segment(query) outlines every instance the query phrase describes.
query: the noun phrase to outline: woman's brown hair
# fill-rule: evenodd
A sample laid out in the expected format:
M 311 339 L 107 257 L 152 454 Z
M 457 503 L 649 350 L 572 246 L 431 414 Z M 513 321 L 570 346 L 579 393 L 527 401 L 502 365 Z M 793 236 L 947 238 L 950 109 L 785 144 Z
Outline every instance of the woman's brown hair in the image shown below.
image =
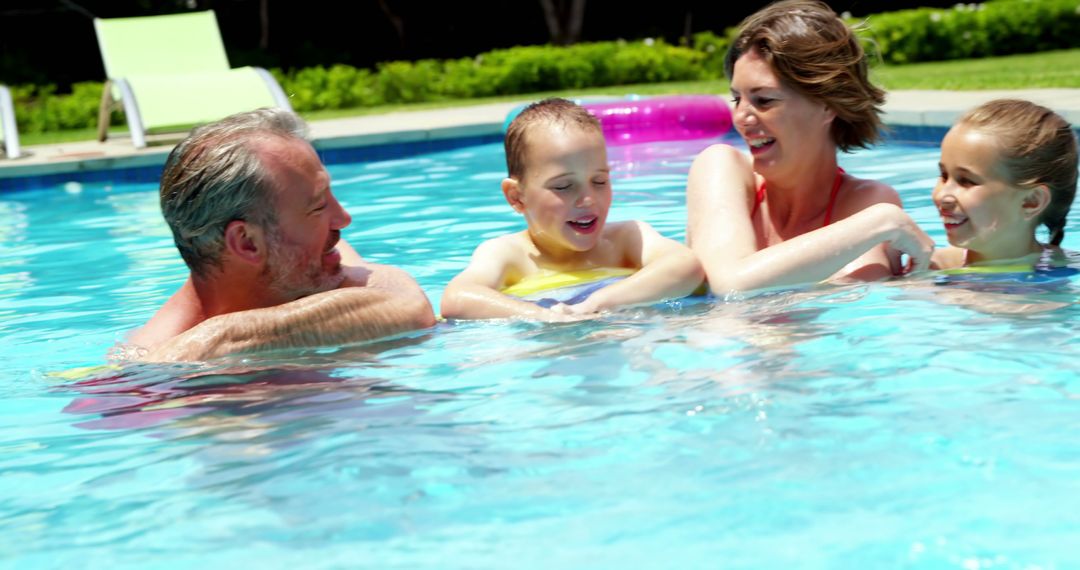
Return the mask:
M 803 95 L 826 105 L 836 114 L 832 127 L 833 139 L 839 148 L 846 152 L 858 147 L 866 147 L 879 140 L 882 127 L 880 116 L 886 93 L 869 82 L 866 56 L 854 32 L 824 3 L 812 0 L 785 0 L 770 5 L 746 18 L 740 25 L 738 34 L 725 56 L 725 72 L 728 78 L 732 78 L 735 62 L 745 53 L 754 49 L 765 59 L 783 83 Z

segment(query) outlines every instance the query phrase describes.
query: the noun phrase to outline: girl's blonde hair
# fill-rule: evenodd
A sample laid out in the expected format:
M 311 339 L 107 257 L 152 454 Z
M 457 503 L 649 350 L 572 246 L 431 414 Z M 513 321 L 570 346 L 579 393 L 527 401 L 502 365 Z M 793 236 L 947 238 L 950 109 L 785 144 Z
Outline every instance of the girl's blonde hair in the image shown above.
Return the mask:
M 1011 184 L 1019 187 L 1047 186 L 1052 199 L 1039 220 L 1049 229 L 1049 244 L 1060 245 L 1063 239 L 1068 214 L 1075 196 L 1078 174 L 1078 155 L 1076 135 L 1067 121 L 1052 110 L 1029 101 L 1012 99 L 999 99 L 980 105 L 963 116 L 957 123 L 993 136 L 998 144 L 1006 174 Z

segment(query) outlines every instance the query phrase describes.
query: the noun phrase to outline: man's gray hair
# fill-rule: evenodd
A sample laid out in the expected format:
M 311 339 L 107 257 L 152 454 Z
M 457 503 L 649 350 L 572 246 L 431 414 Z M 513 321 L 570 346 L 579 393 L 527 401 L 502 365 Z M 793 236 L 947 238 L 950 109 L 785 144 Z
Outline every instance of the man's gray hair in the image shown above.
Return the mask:
M 244 220 L 270 229 L 276 226 L 271 180 L 258 154 L 258 142 L 273 137 L 307 140 L 307 126 L 301 118 L 291 112 L 275 108 L 265 108 L 233 115 L 214 123 L 198 127 L 169 154 L 161 179 L 160 200 L 163 215 L 172 230 L 174 241 L 183 259 L 195 275 L 204 276 L 214 267 L 220 267 L 224 245 L 224 232 L 227 225 L 234 220 Z

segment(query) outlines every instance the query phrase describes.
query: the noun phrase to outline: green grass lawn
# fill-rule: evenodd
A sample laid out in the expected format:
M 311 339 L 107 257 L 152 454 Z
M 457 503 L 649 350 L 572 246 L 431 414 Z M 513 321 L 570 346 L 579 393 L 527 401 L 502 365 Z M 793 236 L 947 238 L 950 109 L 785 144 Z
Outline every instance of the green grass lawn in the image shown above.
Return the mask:
M 970 60 L 922 63 L 899 66 L 879 65 L 872 70 L 873 81 L 888 90 L 927 89 L 968 90 L 991 89 L 1080 88 L 1080 49 Z M 585 97 L 589 96 L 638 94 L 644 95 L 711 93 L 727 96 L 729 84 L 723 78 L 717 80 L 617 86 L 600 88 L 569 90 L 476 99 L 388 105 L 373 107 L 303 113 L 304 118 L 311 121 L 386 113 L 394 111 L 423 110 L 501 102 L 534 100 L 549 96 Z M 24 145 L 47 144 L 95 139 L 95 128 L 37 134 L 24 134 L 21 139 Z
M 878 66 L 872 73 L 874 81 L 888 90 L 919 89 L 973 90 L 988 89 L 1075 88 L 1080 88 L 1080 49 L 969 60 L 922 63 L 899 66 Z

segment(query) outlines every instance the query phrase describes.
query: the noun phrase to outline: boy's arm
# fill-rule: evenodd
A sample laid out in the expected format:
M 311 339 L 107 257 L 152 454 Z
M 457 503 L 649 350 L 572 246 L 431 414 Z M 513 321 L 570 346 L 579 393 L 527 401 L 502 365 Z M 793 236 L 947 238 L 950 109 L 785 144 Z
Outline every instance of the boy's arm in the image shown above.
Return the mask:
M 490 240 L 482 244 L 475 250 L 468 266 L 447 285 L 441 301 L 441 315 L 448 319 L 481 319 L 517 317 L 545 321 L 558 321 L 577 320 L 529 302 L 504 294 L 499 291 L 504 286 L 507 273 L 514 264 L 514 258 L 524 254 L 505 237 Z
M 157 346 L 140 359 L 157 362 L 204 360 L 228 354 L 270 349 L 331 345 L 369 340 L 433 326 L 435 322 L 430 303 L 416 282 L 402 270 L 392 267 L 366 263 L 359 267 L 350 267 L 345 286 L 334 290 L 308 296 L 279 306 L 235 312 L 213 317 Z
M 688 247 L 661 235 L 646 222 L 635 221 L 621 223 L 614 236 L 629 262 L 641 269 L 624 279 L 598 290 L 581 303 L 567 307 L 573 313 L 594 312 L 621 306 L 648 303 L 666 299 L 683 297 L 691 293 L 700 286 L 704 279 L 704 270 L 694 254 Z

